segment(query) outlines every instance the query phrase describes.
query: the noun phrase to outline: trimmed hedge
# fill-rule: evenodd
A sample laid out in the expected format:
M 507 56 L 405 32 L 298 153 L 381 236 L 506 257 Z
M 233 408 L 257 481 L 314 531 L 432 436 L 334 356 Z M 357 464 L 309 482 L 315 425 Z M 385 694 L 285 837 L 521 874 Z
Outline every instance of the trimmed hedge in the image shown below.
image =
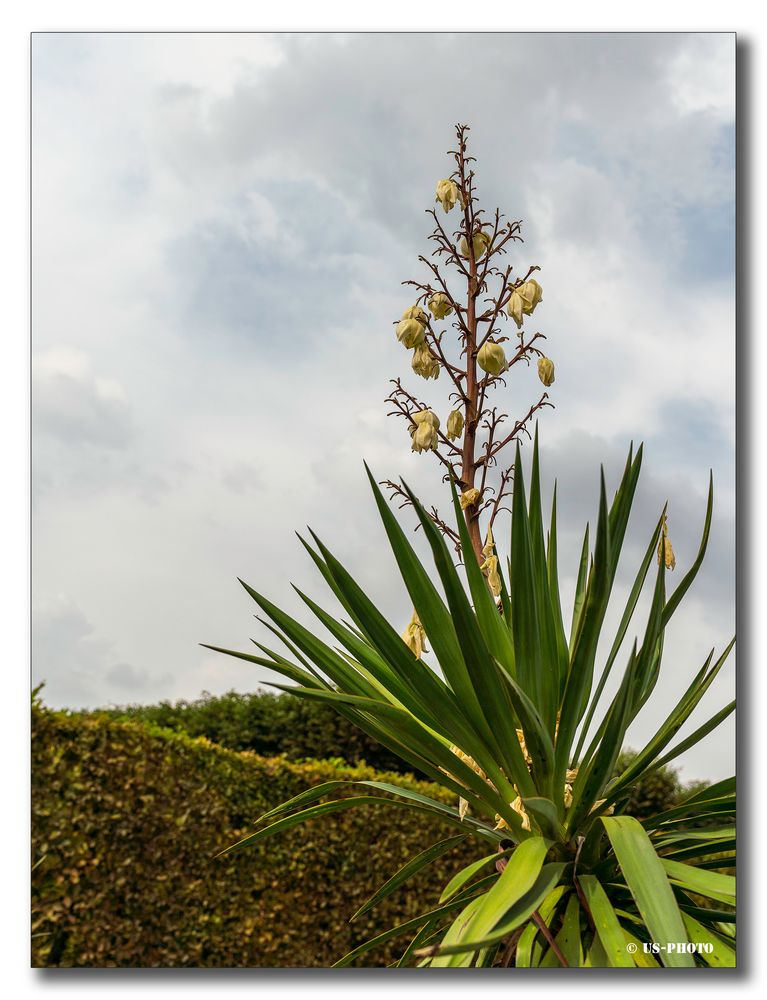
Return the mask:
M 367 806 L 326 816 L 236 855 L 215 859 L 215 854 L 249 832 L 257 815 L 312 785 L 336 778 L 380 778 L 419 789 L 445 800 L 444 792 L 402 776 L 320 762 L 301 764 L 226 750 L 207 741 L 140 723 L 54 712 L 35 705 L 32 714 L 33 966 L 112 967 L 281 967 L 326 966 L 377 931 L 407 919 L 435 901 L 447 878 L 483 850 L 469 840 L 352 925 L 347 920 L 381 882 L 425 846 L 456 829 L 396 807 L 389 810 Z M 402 939 L 367 955 L 361 965 L 385 965 L 401 950 Z
M 665 766 L 653 771 L 631 787 L 629 799 L 623 810 L 625 814 L 637 817 L 641 820 L 673 807 L 687 795 L 692 793 L 679 780 L 678 772 L 673 767 Z M 616 762 L 614 772 L 617 776 L 626 769 L 637 755 L 636 751 L 627 748 L 621 752 Z M 704 787 L 708 782 L 701 782 L 699 786 Z
M 205 692 L 196 700 L 165 701 L 152 705 L 128 705 L 85 714 L 103 714 L 115 719 L 131 719 L 151 723 L 193 736 L 204 736 L 216 743 L 234 750 L 251 750 L 267 756 L 283 753 L 291 761 L 339 759 L 351 765 L 364 764 L 377 770 L 394 771 L 412 776 L 412 766 L 371 738 L 329 706 L 318 702 L 262 691 L 246 694 L 231 691 L 218 697 Z M 694 790 L 693 785 L 704 786 L 706 781 L 683 786 L 676 770 L 667 766 L 645 777 L 634 787 L 626 810 L 628 814 L 643 818 L 670 807 Z M 616 764 L 616 775 L 624 770 L 637 753 L 628 749 L 622 752 Z M 425 779 L 425 775 L 416 772 L 415 777 Z
M 266 756 L 282 754 L 292 761 L 342 759 L 352 765 L 364 764 L 375 769 L 412 774 L 413 767 L 369 736 L 327 704 L 261 691 L 243 694 L 231 691 L 216 697 L 207 692 L 193 700 L 165 701 L 152 705 L 133 705 L 97 710 L 97 714 L 106 714 L 113 718 L 141 720 L 195 736 L 204 736 L 216 743 L 233 750 L 251 750 Z

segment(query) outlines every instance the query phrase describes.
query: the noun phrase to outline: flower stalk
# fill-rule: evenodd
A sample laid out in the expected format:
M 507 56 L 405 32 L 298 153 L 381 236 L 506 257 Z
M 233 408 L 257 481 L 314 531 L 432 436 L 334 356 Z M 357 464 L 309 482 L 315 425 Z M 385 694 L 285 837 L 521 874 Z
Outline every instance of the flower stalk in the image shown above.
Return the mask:
M 435 227 L 429 239 L 436 245 L 430 257 L 418 257 L 429 273 L 426 281 L 410 280 L 402 283 L 417 290 L 416 302 L 405 310 L 395 329 L 398 341 L 412 353 L 411 367 L 415 375 L 428 381 L 446 377 L 451 384 L 450 399 L 453 407 L 446 417 L 446 432 L 441 431 L 435 407 L 406 390 L 398 378 L 387 400 L 394 405 L 390 413 L 407 419 L 413 451 L 433 453 L 443 467 L 443 481 L 453 479 L 463 499 L 461 505 L 474 555 L 480 565 L 486 561 L 483 539 L 503 509 L 512 483 L 511 463 L 502 467 L 500 451 L 529 433 L 528 425 L 539 411 L 551 404 L 546 390 L 504 434 L 500 426 L 509 420 L 507 392 L 502 406 L 490 406 L 493 392 L 507 390 L 508 373 L 519 363 L 532 367 L 547 390 L 553 380 L 553 363 L 544 355 L 538 342 L 546 338 L 538 330 L 528 334 L 523 327 L 543 299 L 543 289 L 533 275 L 540 269 L 535 265 L 516 278 L 511 265 L 501 263 L 510 248 L 522 241 L 520 221 L 507 221 L 498 209 L 490 220 L 478 204 L 475 186 L 474 157 L 468 155 L 466 125 L 457 125 L 457 147 L 451 153 L 455 168 L 450 176 L 437 181 L 435 207 L 429 210 Z M 460 552 L 460 539 L 435 512 L 432 519 Z M 501 324 L 512 318 L 517 342 L 511 351 L 502 346 L 509 340 Z M 410 501 L 401 486 L 386 480 L 386 485 L 407 505 Z M 423 427 L 419 414 L 430 411 L 438 423 Z M 453 336 L 442 327 L 448 319 Z M 454 219 L 458 228 L 449 229 Z

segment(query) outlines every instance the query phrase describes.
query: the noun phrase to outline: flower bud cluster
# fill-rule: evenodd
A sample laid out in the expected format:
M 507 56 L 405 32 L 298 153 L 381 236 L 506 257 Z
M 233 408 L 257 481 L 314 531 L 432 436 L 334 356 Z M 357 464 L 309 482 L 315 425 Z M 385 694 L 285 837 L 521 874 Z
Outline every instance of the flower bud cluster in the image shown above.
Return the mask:
M 455 182 L 450 179 L 442 179 L 437 183 L 435 201 L 439 202 L 446 213 L 451 211 L 455 204 L 459 203 L 463 206 L 460 190 Z
M 466 378 L 469 386 L 480 386 L 482 401 L 487 386 L 509 369 L 510 362 L 501 343 L 505 340 L 492 325 L 504 307 L 515 323 L 521 339 L 525 317 L 532 315 L 544 296 L 539 281 L 529 277 L 507 286 L 510 268 L 505 271 L 504 286 L 509 289 L 504 297 L 496 300 L 495 309 L 478 317 L 470 308 L 464 318 L 464 308 L 453 297 L 436 270 L 441 292 L 428 285 L 418 285 L 425 291 L 420 300 L 424 305 L 414 304 L 405 310 L 396 325 L 396 339 L 412 353 L 411 366 L 414 373 L 425 379 L 438 379 L 443 362 L 469 408 L 474 404 L 462 388 L 461 379 Z M 499 231 L 497 221 L 494 229 L 479 222 L 478 216 L 473 216 L 461 186 L 457 183 L 458 172 L 449 177 L 441 179 L 436 183 L 435 200 L 447 214 L 458 204 L 464 210 L 457 247 L 450 242 L 440 224 L 434 238 L 446 240 L 452 253 L 472 262 L 472 273 L 475 263 L 502 250 L 503 244 L 515 235 L 512 227 Z M 471 371 L 453 367 L 445 358 L 441 344 L 442 335 L 435 334 L 430 324 L 454 314 L 458 314 L 454 326 L 460 330 L 468 369 L 475 364 L 487 377 L 475 380 Z M 437 449 L 440 436 L 440 420 L 431 409 L 422 409 L 410 414 L 410 431 L 412 450 L 418 453 Z M 482 566 L 493 594 L 499 596 L 501 585 L 497 557 L 492 550 L 492 533 L 485 547 Z M 464 409 L 451 410 L 442 439 L 451 442 L 460 438 L 464 431 Z M 537 373 L 542 384 L 548 388 L 555 380 L 554 362 L 542 354 L 537 363 Z M 479 509 L 481 498 L 479 490 L 471 488 L 460 494 L 460 507 L 465 511 L 472 507 Z M 486 266 L 469 277 L 469 293 L 477 299 L 477 281 L 483 283 L 488 273 L 502 273 Z M 522 357 L 529 361 L 528 347 L 523 340 L 520 349 L 512 358 L 512 363 Z M 675 559 L 669 542 L 666 549 L 667 566 Z M 475 320 L 489 321 L 490 329 L 479 330 Z M 474 329 L 468 330 L 467 323 L 471 317 Z M 465 277 L 468 269 L 460 265 Z M 534 347 L 532 354 L 540 354 Z
M 427 343 L 420 343 L 414 350 L 411 365 L 414 372 L 422 377 L 426 379 L 437 379 L 440 373 L 440 365 L 438 361 L 431 352 Z
M 437 359 L 432 353 L 426 341 L 426 333 L 428 318 L 424 310 L 418 305 L 414 305 L 405 310 L 395 330 L 397 339 L 406 349 L 415 351 L 412 361 L 413 372 L 427 379 L 437 379 L 440 373 L 440 365 Z
M 418 453 L 429 450 L 435 450 L 438 442 L 438 432 L 440 425 L 439 418 L 430 410 L 425 409 L 414 412 L 411 416 L 412 424 L 410 429 L 412 445 L 412 450 Z
M 494 597 L 500 596 L 502 588 L 498 565 L 498 558 L 494 550 L 494 541 L 491 527 L 489 527 L 486 544 L 481 551 L 486 560 L 481 564 L 480 569 L 485 572 L 492 593 Z
M 509 299 L 507 307 L 508 314 L 515 322 L 518 328 L 522 327 L 525 316 L 532 314 L 538 303 L 542 301 L 542 289 L 539 283 L 534 279 L 529 279 L 514 288 Z
M 398 341 L 408 349 L 412 349 L 423 343 L 425 339 L 427 317 L 423 310 L 416 305 L 405 310 L 400 321 L 397 325 L 395 332 Z

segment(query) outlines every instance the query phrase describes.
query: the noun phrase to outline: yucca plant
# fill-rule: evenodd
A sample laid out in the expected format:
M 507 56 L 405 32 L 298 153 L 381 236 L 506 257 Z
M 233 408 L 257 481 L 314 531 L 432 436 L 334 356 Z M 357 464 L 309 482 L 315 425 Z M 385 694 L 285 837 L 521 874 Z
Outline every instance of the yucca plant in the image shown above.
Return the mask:
M 375 501 L 414 613 L 402 637 L 320 539 L 303 543 L 349 620 L 339 620 L 300 591 L 300 596 L 338 645 L 331 646 L 246 585 L 289 656 L 256 642 L 260 655 L 209 647 L 269 667 L 295 686 L 274 685 L 298 697 L 324 701 L 443 788 L 455 804 L 377 781 L 331 782 L 312 788 L 261 817 L 260 829 L 228 850 L 240 850 L 313 818 L 368 802 L 433 815 L 456 827 L 456 835 L 427 846 L 389 879 L 358 912 L 366 911 L 469 837 L 478 846 L 477 859 L 452 880 L 430 910 L 356 948 L 337 964 L 357 963 L 378 944 L 411 935 L 398 963 L 438 966 L 734 965 L 734 879 L 726 870 L 734 868 L 734 779 L 720 783 L 643 822 L 621 813 L 635 784 L 702 740 L 734 710 L 731 703 L 679 742 L 673 742 L 726 661 L 732 642 L 716 660 L 713 651 L 651 741 L 622 769 L 615 768 L 626 732 L 657 686 L 666 627 L 700 569 L 709 535 L 713 498 L 711 485 L 699 554 L 668 598 L 665 571 L 675 565 L 664 508 L 650 538 L 606 659 L 594 668 L 639 474 L 642 448 L 629 454 L 618 490 L 609 505 L 602 473 L 593 554 L 585 530 L 569 632 L 562 616 L 557 559 L 556 488 L 547 531 L 544 526 L 536 430 L 528 498 L 518 445 L 532 417 L 552 406 L 545 391 L 509 426 L 506 393 L 499 407 L 489 402 L 515 366 L 534 368 L 546 391 L 554 383 L 554 362 L 543 353 L 544 334 L 528 328 L 544 296 L 533 265 L 516 277 L 504 257 L 521 239 L 521 222 L 508 222 L 498 209 L 488 219 L 479 206 L 466 126 L 457 125 L 452 174 L 436 184 L 436 199 L 445 215 L 455 210 L 457 228 L 450 232 L 433 207 L 432 254 L 419 257 L 427 278 L 405 282 L 418 296 L 396 324 L 396 338 L 412 355 L 412 373 L 428 382 L 446 374 L 451 408 L 443 427 L 435 408 L 396 378 L 388 399 L 395 417 L 406 420 L 413 452 L 435 456 L 451 489 L 454 517 L 445 519 L 433 505 L 427 509 L 404 482 L 382 482 L 416 517 L 433 555 L 434 571 L 424 567 L 369 471 Z M 604 688 L 621 651 L 656 552 L 658 565 L 645 632 L 632 646 L 617 693 L 607 700 Z M 510 558 L 504 575 L 492 533 L 511 493 Z M 516 460 L 505 468 L 499 456 L 514 444 Z M 502 334 L 507 319 L 517 328 L 510 337 Z M 428 637 L 434 662 L 423 660 Z M 454 336 L 440 326 L 449 316 Z M 453 561 L 457 552 L 466 584 Z
M 678 806 L 643 821 L 620 813 L 635 783 L 703 740 L 735 709 L 732 702 L 678 742 L 674 741 L 726 661 L 734 639 L 717 658 L 712 650 L 655 735 L 616 777 L 613 772 L 628 727 L 651 698 L 659 677 L 665 630 L 702 565 L 711 523 L 713 493 L 711 484 L 698 555 L 669 597 L 666 592 L 665 510 L 653 529 L 605 662 L 595 671 L 598 648 L 640 470 L 642 450 L 629 454 L 618 490 L 609 504 L 602 472 L 593 554 L 585 530 L 569 633 L 562 615 L 558 574 L 555 489 L 548 530 L 543 526 L 537 434 L 527 497 L 518 445 L 514 467 L 510 557 L 498 607 L 475 558 L 464 560 L 465 588 L 441 530 L 403 482 L 430 546 L 441 592 L 418 557 L 370 472 L 370 484 L 395 560 L 434 653 L 435 670 L 419 659 L 340 562 L 312 532 L 315 545 L 301 540 L 350 620 L 341 622 L 300 591 L 299 595 L 340 646 L 333 648 L 243 582 L 290 655 L 285 656 L 256 641 L 261 655 L 208 647 L 268 667 L 295 683 L 277 686 L 295 696 L 323 700 L 457 797 L 455 806 L 381 781 L 329 782 L 310 789 L 259 818 L 260 829 L 227 850 L 237 851 L 327 813 L 368 803 L 432 814 L 457 827 L 456 835 L 429 846 L 390 877 L 359 912 L 367 911 L 465 838 L 476 841 L 478 858 L 450 881 L 432 908 L 408 922 L 386 930 L 340 959 L 338 965 L 357 963 L 366 952 L 395 937 L 411 935 L 398 964 L 441 966 L 734 966 L 735 877 L 721 870 L 735 866 L 735 778 L 700 790 Z M 650 568 L 657 561 L 650 610 L 641 640 L 633 641 L 617 692 L 600 710 L 605 684 L 621 651 Z M 455 528 L 467 553 L 472 546 L 454 485 Z M 349 784 L 360 785 L 363 794 L 347 795 Z

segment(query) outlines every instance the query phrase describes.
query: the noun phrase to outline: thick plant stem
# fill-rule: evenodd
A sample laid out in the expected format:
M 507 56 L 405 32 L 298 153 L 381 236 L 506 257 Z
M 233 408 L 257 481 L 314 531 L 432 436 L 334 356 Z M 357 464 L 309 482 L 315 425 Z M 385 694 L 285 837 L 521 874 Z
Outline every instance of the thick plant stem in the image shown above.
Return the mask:
M 560 963 L 564 967 L 569 967 L 569 963 L 557 944 L 548 927 L 541 917 L 537 910 L 532 913 L 533 919 Z
M 465 138 L 461 133 L 459 145 L 459 172 L 464 209 L 464 228 L 467 246 L 469 267 L 466 319 L 466 394 L 467 398 L 461 476 L 466 491 L 474 487 L 477 468 L 475 457 L 476 436 L 479 419 L 479 393 L 476 358 L 477 342 L 477 324 L 476 301 L 478 292 L 477 271 L 473 240 L 475 222 L 470 179 L 466 172 L 465 149 Z M 464 513 L 475 556 L 481 565 L 483 561 L 481 534 L 477 506 L 469 506 Z
M 478 420 L 477 399 L 478 394 L 475 357 L 476 333 L 475 302 L 474 297 L 470 295 L 467 313 L 467 322 L 470 332 L 467 345 L 467 392 L 468 400 L 462 459 L 462 477 L 467 490 L 474 487 L 476 474 L 475 451 L 476 433 Z M 483 560 L 481 535 L 478 514 L 476 506 L 469 506 L 464 513 L 474 553 L 480 564 Z M 473 250 L 469 250 L 471 254 L 472 280 L 476 274 L 476 265 L 473 259 Z
M 461 498 L 468 542 L 464 547 L 459 532 L 432 506 L 428 516 L 451 543 L 463 561 L 472 557 L 462 549 L 470 547 L 480 567 L 485 563 L 483 544 L 501 510 L 508 510 L 513 468 L 499 466 L 498 453 L 522 434 L 530 435 L 526 426 L 536 412 L 549 404 L 546 391 L 514 425 L 500 429 L 509 414 L 488 402 L 489 394 L 504 382 L 505 373 L 514 365 L 544 356 L 537 342 L 545 336 L 538 331 L 526 339 L 522 330 L 509 358 L 500 345 L 510 339 L 496 322 L 505 317 L 515 290 L 532 279 L 536 264 L 513 280 L 511 265 L 502 266 L 501 257 L 512 243 L 521 240 L 521 222 L 503 222 L 505 216 L 496 208 L 493 218 L 486 218 L 476 199 L 474 158 L 468 154 L 466 125 L 456 125 L 457 148 L 450 150 L 456 169 L 437 185 L 437 200 L 443 204 L 441 214 L 434 208 L 427 210 L 434 222 L 432 254 L 418 256 L 430 273 L 428 281 L 409 280 L 402 283 L 419 289 L 418 301 L 403 314 L 403 320 L 412 320 L 413 309 L 421 329 L 397 325 L 398 339 L 414 350 L 412 365 L 414 372 L 427 380 L 445 373 L 452 384 L 450 392 L 452 427 L 443 427 L 428 401 L 406 390 L 399 378 L 390 380 L 394 387 L 387 399 L 394 406 L 390 414 L 406 418 L 414 451 L 430 450 L 443 467 L 443 481 L 453 481 L 462 493 L 475 495 Z M 452 359 L 439 324 L 448 316 L 458 336 L 459 356 Z M 460 274 L 461 288 L 453 291 L 441 268 L 444 263 Z M 383 483 L 407 506 L 411 501 L 406 489 L 389 479 Z M 433 431 L 416 439 L 418 417 L 434 423 Z M 455 223 L 442 217 L 461 205 Z M 494 483 L 493 469 L 499 469 Z
M 514 931 L 505 947 L 501 960 L 500 966 L 506 968 L 511 965 L 515 957 L 519 941 L 525 929 L 525 925 L 523 925 L 515 931 Z

